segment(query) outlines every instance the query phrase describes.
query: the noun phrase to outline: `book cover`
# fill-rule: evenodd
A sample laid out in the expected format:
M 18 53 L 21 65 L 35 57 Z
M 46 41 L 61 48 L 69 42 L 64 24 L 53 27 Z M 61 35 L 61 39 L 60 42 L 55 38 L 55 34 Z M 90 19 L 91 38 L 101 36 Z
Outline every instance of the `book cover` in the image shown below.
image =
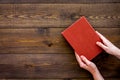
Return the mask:
M 96 33 L 92 26 L 91 26 L 87 20 L 83 15 L 80 19 L 79 19 L 74 23 L 62 32 L 62 34 L 72 47 L 79 56 L 83 55 L 89 60 L 91 60 L 103 51 L 101 48 L 96 45 L 97 40 L 98 41 L 102 42 L 102 41 Z

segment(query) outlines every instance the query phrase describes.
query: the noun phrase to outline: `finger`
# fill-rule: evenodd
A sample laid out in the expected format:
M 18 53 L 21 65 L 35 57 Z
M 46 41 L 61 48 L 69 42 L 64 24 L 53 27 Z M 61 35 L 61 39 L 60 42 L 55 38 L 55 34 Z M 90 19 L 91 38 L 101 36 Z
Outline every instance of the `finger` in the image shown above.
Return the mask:
M 75 51 L 75 55 L 77 60 L 79 64 L 82 64 L 83 63 L 81 59 L 77 53 Z
M 102 40 L 105 45 L 109 45 L 110 41 L 105 37 L 97 31 L 96 32 L 98 35 Z
M 81 67 L 85 69 L 86 69 L 86 65 L 81 59 L 77 53 L 75 51 L 75 55 L 78 62 L 80 66 Z
M 101 34 L 97 31 L 96 32 L 98 35 L 103 41 L 107 39 Z
M 91 63 L 85 56 L 81 56 L 81 60 L 83 60 L 85 64 L 89 65 Z
M 104 45 L 104 44 L 100 42 L 96 42 L 97 45 L 106 51 L 108 48 L 108 47 Z

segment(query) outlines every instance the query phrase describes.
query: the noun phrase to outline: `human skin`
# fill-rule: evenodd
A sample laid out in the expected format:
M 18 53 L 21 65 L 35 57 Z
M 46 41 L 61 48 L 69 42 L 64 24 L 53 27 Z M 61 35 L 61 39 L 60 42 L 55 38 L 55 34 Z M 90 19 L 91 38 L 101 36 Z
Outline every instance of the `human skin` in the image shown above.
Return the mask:
M 82 55 L 83 56 L 78 56 L 78 55 L 75 51 L 75 55 L 80 67 L 84 69 L 89 71 L 93 76 L 94 80 L 104 80 L 104 79 L 96 66 L 93 62 L 89 61 L 86 57 Z M 96 42 L 96 46 L 97 45 L 107 52 L 107 53 L 115 56 L 120 59 L 120 49 L 118 48 L 113 44 L 106 38 L 101 34 L 100 33 L 96 31 L 97 35 L 99 36 L 102 41 L 103 42 Z
M 81 68 L 82 68 L 89 71 L 92 75 L 94 79 L 95 80 L 104 80 L 104 79 L 100 73 L 98 69 L 94 63 L 90 61 L 84 56 L 79 56 L 77 55 L 79 54 L 75 53 L 76 58 Z
M 103 43 L 99 42 L 96 42 L 97 45 L 103 49 L 109 54 L 113 55 L 120 59 L 120 49 L 118 48 L 113 44 L 106 38 L 101 34 L 100 33 L 96 31 L 96 32 L 101 39 Z

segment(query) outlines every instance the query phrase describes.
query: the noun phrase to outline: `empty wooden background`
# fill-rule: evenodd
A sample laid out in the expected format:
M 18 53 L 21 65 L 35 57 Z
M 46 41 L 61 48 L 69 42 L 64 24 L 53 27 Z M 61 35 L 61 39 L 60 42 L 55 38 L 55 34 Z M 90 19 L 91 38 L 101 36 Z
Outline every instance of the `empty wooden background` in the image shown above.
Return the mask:
M 91 80 L 92 78 L 91 74 L 83 69 L 79 68 L 78 64 L 75 58 L 73 50 L 70 46 L 61 35 L 61 32 L 75 21 L 80 17 L 84 15 L 85 16 L 86 16 L 90 23 L 94 28 L 105 36 L 112 42 L 117 46 L 120 48 L 120 1 L 118 0 L 83 0 L 0 0 L 0 78 L 3 79 L 36 79 L 47 80 L 45 79 L 52 80 Z M 105 80 L 120 80 L 120 60 L 114 57 L 103 52 L 92 61 L 98 66 L 98 67 L 103 76 L 104 76 Z

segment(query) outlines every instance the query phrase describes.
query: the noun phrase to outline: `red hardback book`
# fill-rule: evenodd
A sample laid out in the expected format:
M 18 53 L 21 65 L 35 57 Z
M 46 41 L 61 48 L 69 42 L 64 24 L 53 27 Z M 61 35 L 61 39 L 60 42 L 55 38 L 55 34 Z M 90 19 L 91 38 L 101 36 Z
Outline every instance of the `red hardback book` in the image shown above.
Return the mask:
M 102 41 L 96 33 L 95 31 L 89 23 L 84 16 L 83 16 L 70 26 L 62 32 L 62 34 L 72 47 L 79 56 L 83 55 L 89 60 L 91 60 L 103 51 L 101 48 L 96 45 L 97 40 L 98 41 L 102 42 Z

